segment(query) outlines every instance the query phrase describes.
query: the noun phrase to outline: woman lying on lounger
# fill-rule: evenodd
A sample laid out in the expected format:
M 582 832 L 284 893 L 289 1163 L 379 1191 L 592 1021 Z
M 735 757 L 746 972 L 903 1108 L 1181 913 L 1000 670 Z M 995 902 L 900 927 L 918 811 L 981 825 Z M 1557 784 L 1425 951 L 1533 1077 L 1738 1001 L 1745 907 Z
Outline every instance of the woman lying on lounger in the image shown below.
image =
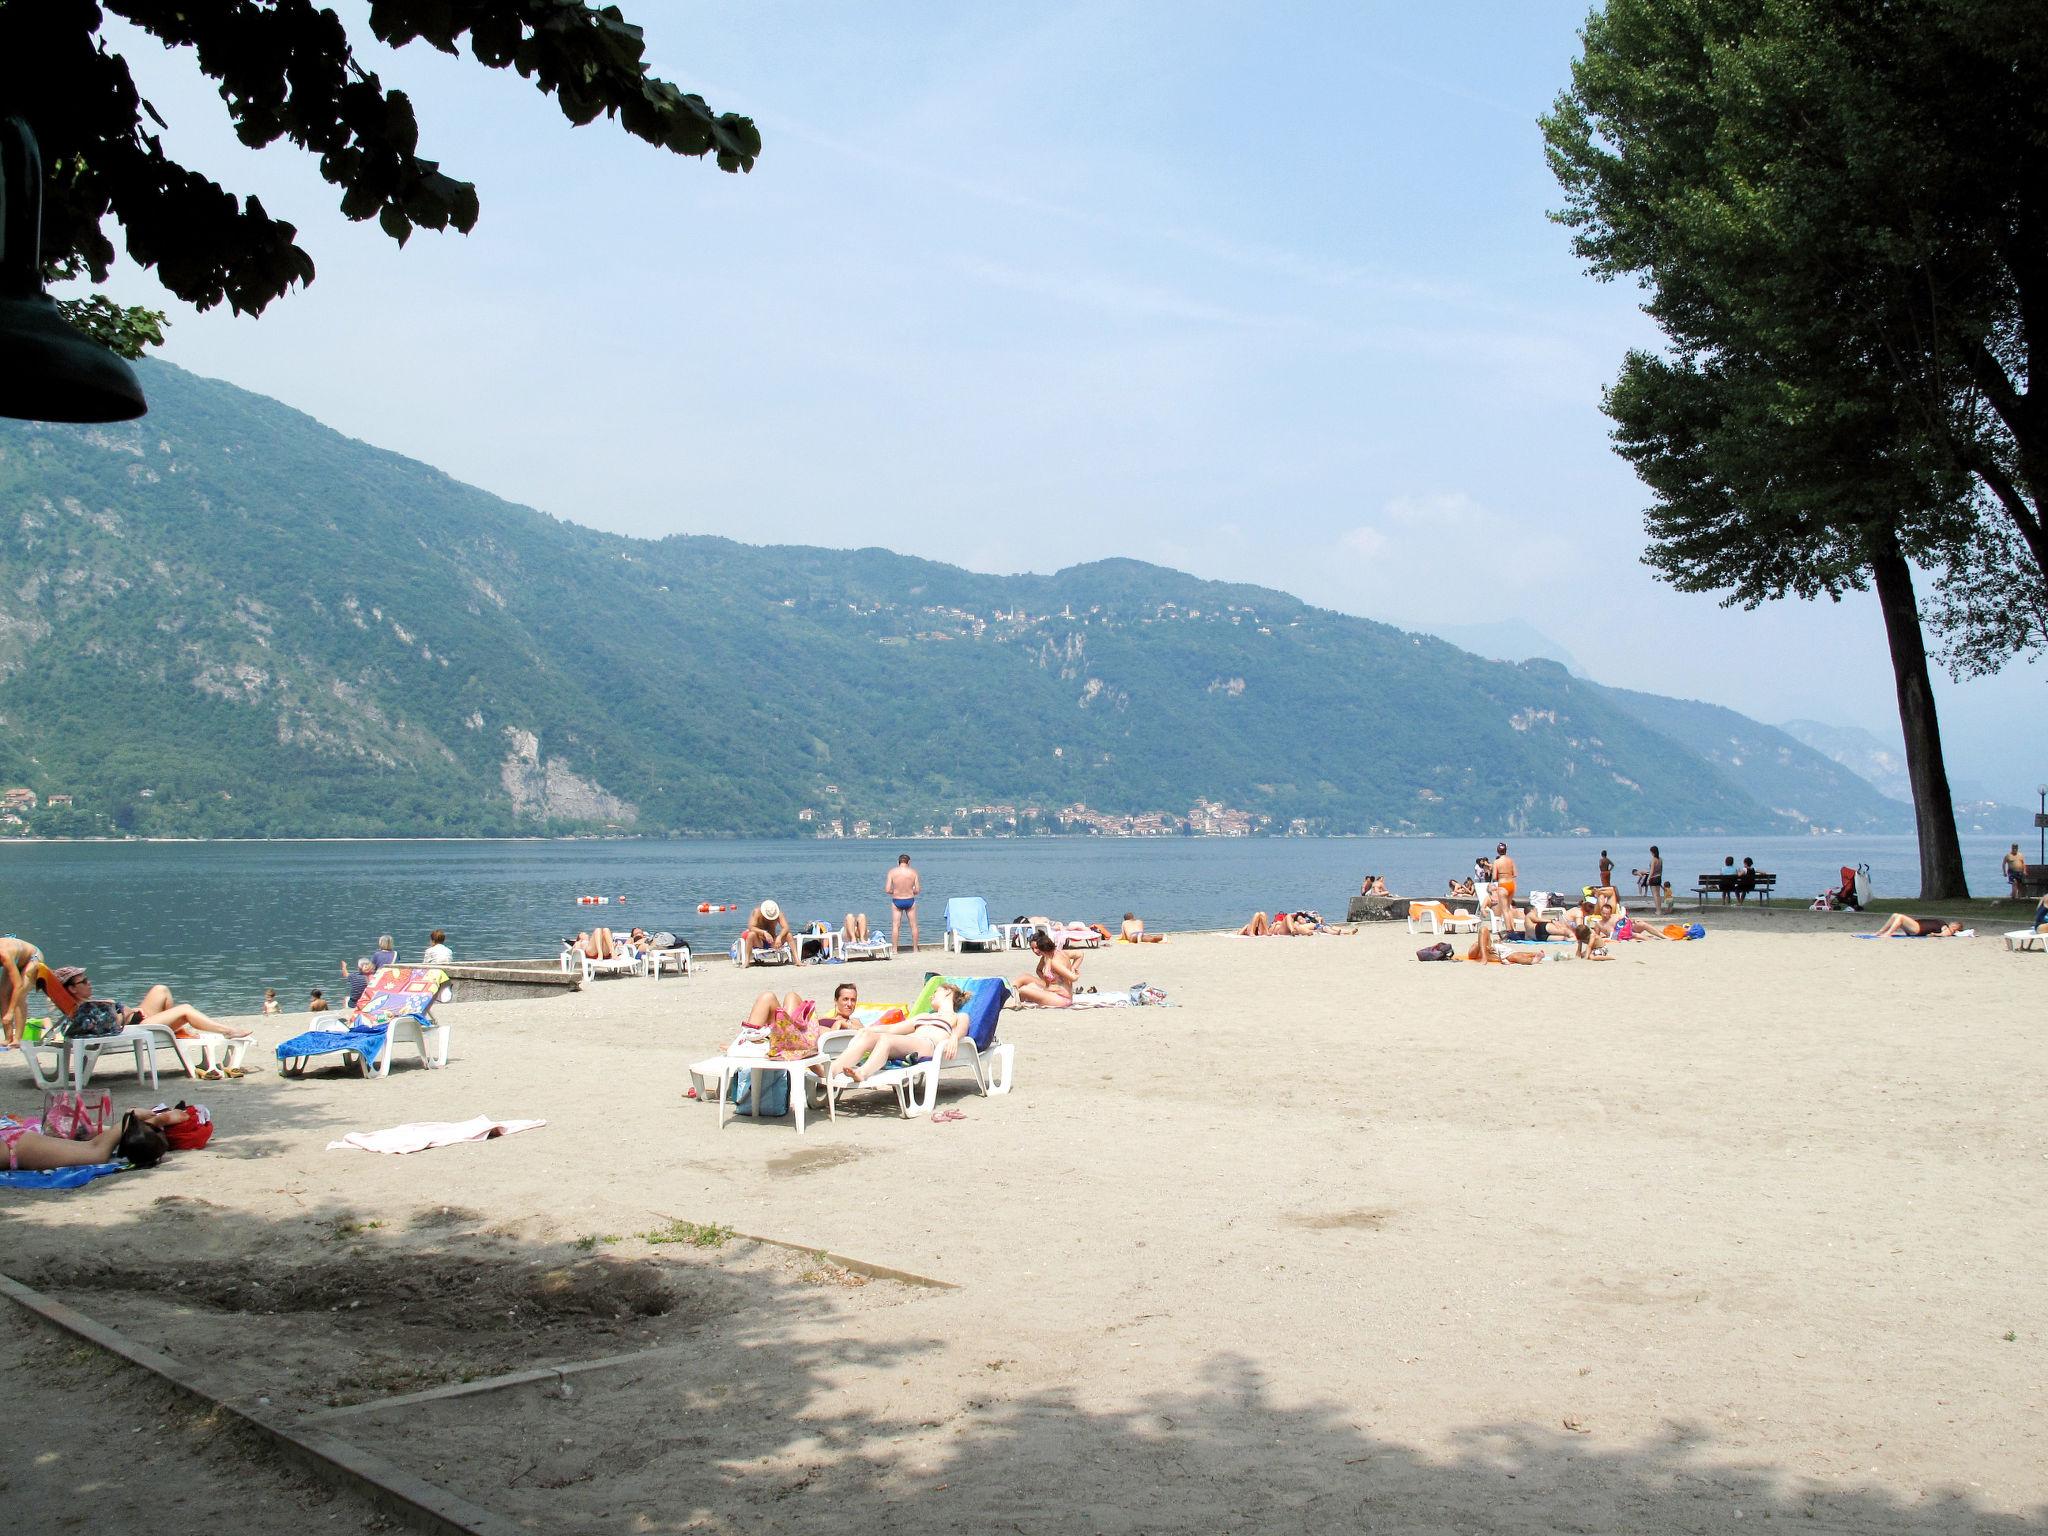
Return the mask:
M 1916 917 L 1901 913 L 1894 913 L 1878 931 L 1877 937 L 1903 936 L 1922 938 L 1943 938 L 1956 936 L 1964 926 L 1960 921 L 1947 921 L 1935 918 Z
M 123 1010 L 123 1024 L 144 1024 L 166 1028 L 177 1038 L 190 1039 L 204 1033 L 235 1039 L 251 1039 L 250 1030 L 233 1028 L 214 1020 L 189 1003 L 177 1003 L 168 987 L 158 983 L 147 990 L 135 1010 Z M 77 1005 L 93 997 L 93 984 L 83 968 L 63 967 L 47 974 L 58 984 L 54 989 L 46 984 L 44 988 L 59 1009 L 69 1017 Z
M 871 1026 L 861 1031 L 837 1059 L 836 1069 L 827 1084 L 835 1089 L 860 1085 L 896 1060 L 953 1058 L 970 1022 L 964 1010 L 969 993 L 951 985 L 941 987 L 934 997 L 932 1011 L 892 1024 Z
M 1078 981 L 1081 960 L 1078 954 L 1063 951 L 1043 928 L 1033 931 L 1030 946 L 1038 959 L 1033 974 L 1019 979 L 1013 986 L 1019 1003 L 1042 1007 L 1071 1008 Z
M 0 1145 L 6 1146 L 8 1170 L 42 1171 L 66 1167 L 96 1165 L 122 1159 L 140 1168 L 151 1168 L 160 1162 L 170 1148 L 163 1127 L 183 1122 L 192 1113 L 183 1107 L 161 1111 L 130 1110 L 90 1140 L 78 1141 L 43 1134 L 39 1121 L 19 1122 L 0 1115 Z

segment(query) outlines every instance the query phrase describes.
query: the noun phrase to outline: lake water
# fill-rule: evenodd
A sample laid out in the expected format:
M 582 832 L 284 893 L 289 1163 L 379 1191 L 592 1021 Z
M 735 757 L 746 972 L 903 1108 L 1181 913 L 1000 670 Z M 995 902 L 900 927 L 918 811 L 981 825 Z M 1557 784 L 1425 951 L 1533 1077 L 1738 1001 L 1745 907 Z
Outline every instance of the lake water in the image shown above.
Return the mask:
M 340 961 L 367 953 L 379 933 L 395 934 L 402 956 L 417 956 L 431 928 L 445 928 L 458 960 L 553 955 L 562 937 L 597 922 L 674 929 L 701 951 L 723 950 L 751 902 L 773 895 L 797 923 L 862 910 L 886 929 L 881 877 L 898 852 L 911 851 L 928 893 L 919 911 L 926 942 L 939 939 L 947 896 L 984 895 L 996 921 L 1030 913 L 1113 923 L 1133 909 L 1157 930 L 1236 927 L 1255 909 L 1307 906 L 1339 919 L 1364 874 L 1379 873 L 1402 895 L 1441 894 L 1450 875 L 1468 875 L 1481 845 L 1448 839 L 1154 839 L 1041 838 L 918 842 L 762 841 L 180 843 L 0 844 L 0 929 L 38 941 L 53 964 L 86 965 L 102 995 L 130 1001 L 157 980 L 211 1012 L 253 1013 L 269 985 L 289 1010 L 302 1007 L 313 985 L 338 995 Z M 1919 887 L 1913 838 L 1661 839 L 1668 874 L 1680 889 L 1733 853 L 1780 875 L 1780 891 L 1801 899 L 1836 883 L 1839 865 L 1869 862 L 1875 889 L 1888 906 Z M 1523 888 L 1575 888 L 1594 879 L 1600 847 L 1610 848 L 1623 886 L 1630 868 L 1648 864 L 1646 839 L 1514 839 Z M 2009 839 L 1973 835 L 1962 840 L 1974 894 L 1999 895 L 1998 861 Z M 742 914 L 699 916 L 700 901 L 741 903 Z M 580 893 L 614 897 L 604 908 L 578 907 Z

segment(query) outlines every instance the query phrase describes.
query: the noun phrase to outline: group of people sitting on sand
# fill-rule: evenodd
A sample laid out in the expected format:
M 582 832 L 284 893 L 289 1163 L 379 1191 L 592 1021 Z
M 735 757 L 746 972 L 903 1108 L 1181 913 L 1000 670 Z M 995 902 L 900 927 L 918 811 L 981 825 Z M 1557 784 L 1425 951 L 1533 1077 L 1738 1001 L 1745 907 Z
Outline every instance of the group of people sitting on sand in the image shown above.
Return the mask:
M 1255 912 L 1250 920 L 1237 931 L 1238 936 L 1305 936 L 1350 934 L 1357 930 L 1327 923 L 1318 912 L 1308 909 L 1293 911 L 1277 910 L 1270 915 L 1263 911 Z

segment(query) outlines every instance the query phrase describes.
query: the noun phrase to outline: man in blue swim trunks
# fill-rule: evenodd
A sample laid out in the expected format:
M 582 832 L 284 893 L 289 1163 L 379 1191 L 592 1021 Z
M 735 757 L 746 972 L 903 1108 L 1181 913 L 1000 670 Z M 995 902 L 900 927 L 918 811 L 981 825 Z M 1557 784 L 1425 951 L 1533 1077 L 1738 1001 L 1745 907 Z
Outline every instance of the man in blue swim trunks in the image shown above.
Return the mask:
M 911 927 L 911 947 L 914 952 L 919 946 L 918 922 L 916 908 L 922 881 L 912 866 L 910 854 L 901 854 L 896 865 L 890 869 L 885 878 L 884 891 L 892 904 L 892 946 L 900 948 L 900 934 L 902 922 L 907 914 Z

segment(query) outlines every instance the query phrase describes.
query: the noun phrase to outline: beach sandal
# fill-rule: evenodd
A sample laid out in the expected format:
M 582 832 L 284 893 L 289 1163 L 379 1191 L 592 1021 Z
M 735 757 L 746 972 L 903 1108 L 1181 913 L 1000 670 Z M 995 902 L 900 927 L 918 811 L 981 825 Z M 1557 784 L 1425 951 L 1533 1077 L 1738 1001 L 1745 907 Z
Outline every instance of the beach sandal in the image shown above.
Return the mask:
M 219 1081 L 224 1079 L 225 1075 L 224 1071 L 219 1068 L 202 1067 L 196 1070 L 193 1075 L 199 1079 L 211 1081 Z
M 940 1123 L 952 1121 L 958 1121 L 966 1119 L 964 1112 L 956 1108 L 946 1108 L 934 1112 L 931 1117 L 933 1123 Z

